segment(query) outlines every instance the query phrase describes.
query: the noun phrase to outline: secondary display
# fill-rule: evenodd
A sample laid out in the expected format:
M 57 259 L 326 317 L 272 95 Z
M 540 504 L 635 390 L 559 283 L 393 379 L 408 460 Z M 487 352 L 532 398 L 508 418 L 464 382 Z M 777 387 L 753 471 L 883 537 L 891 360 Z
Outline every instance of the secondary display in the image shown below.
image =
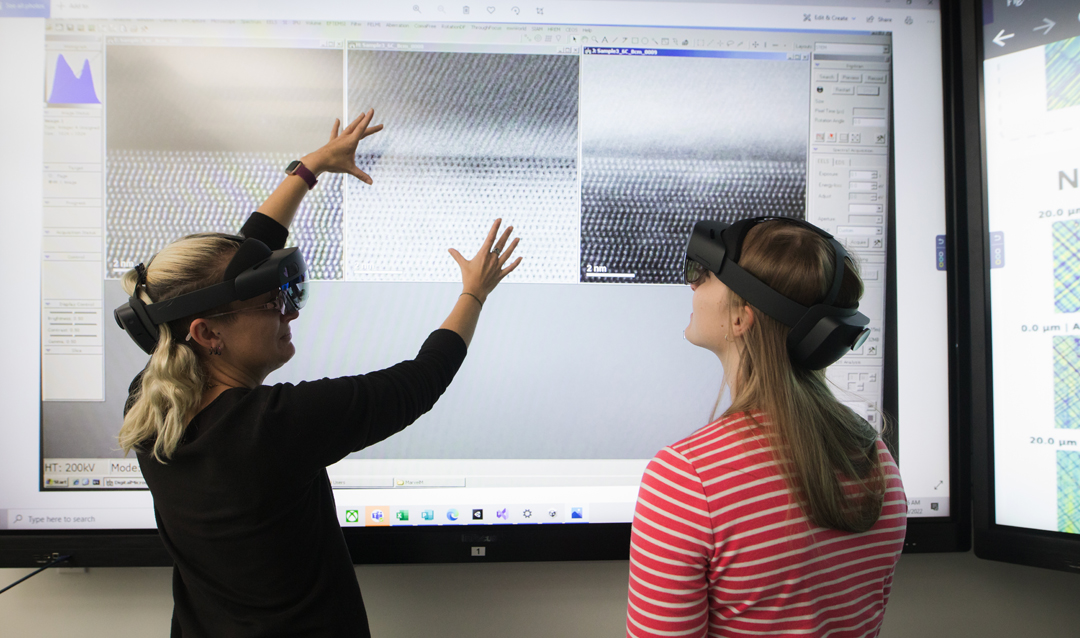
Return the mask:
M 991 245 L 990 282 L 992 323 L 995 503 L 997 524 L 1077 534 L 1080 497 L 1080 295 L 1080 215 L 1078 168 L 1074 150 L 1080 139 L 1080 35 L 1016 50 L 991 51 L 984 63 L 986 107 L 987 208 Z

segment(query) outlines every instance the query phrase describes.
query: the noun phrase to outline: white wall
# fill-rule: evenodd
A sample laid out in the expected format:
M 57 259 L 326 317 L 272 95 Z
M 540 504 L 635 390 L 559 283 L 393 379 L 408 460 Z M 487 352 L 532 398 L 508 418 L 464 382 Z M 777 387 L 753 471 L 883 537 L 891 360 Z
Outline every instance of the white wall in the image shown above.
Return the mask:
M 433 636 L 456 637 L 513 636 L 522 638 L 558 636 L 623 636 L 626 590 L 627 562 L 460 565 L 368 566 L 356 568 L 375 637 Z M 882 637 L 1031 636 L 1041 638 L 1080 636 L 1080 575 L 983 561 L 970 554 L 904 555 L 899 565 Z M 46 571 L 0 597 L 0 636 L 77 636 L 81 638 L 116 638 L 167 635 L 171 610 L 169 568 L 111 568 L 105 569 Z M 28 573 L 28 569 L 0 569 L 0 587 Z

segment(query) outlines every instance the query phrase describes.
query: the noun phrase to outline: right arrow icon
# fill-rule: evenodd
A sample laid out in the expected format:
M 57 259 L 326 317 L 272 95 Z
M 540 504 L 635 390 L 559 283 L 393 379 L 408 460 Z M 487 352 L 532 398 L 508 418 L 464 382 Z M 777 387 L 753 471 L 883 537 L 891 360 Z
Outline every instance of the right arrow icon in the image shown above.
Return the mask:
M 1015 34 L 1004 34 L 1004 30 L 1001 30 L 998 35 L 994 37 L 993 42 L 1001 47 L 1005 47 L 1005 40 L 1009 39 L 1015 36 Z
M 1054 27 L 1056 23 L 1048 18 L 1044 18 L 1044 24 L 1041 25 L 1034 28 L 1033 31 L 1037 31 L 1045 29 L 1044 35 L 1048 34 L 1050 30 Z

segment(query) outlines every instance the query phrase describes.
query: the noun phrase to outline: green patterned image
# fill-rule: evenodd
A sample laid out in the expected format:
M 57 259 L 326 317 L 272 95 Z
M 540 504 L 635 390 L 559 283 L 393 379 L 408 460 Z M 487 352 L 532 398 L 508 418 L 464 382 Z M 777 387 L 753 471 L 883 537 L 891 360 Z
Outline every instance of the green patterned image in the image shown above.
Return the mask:
M 1061 429 L 1080 429 L 1080 338 L 1072 337 L 1053 337 L 1054 357 L 1054 393 L 1055 427 Z
M 1057 492 L 1058 514 L 1058 532 L 1080 533 L 1080 452 L 1058 450 L 1057 455 Z
M 1069 313 L 1080 311 L 1080 221 L 1063 221 L 1052 224 L 1052 249 L 1054 268 L 1054 297 L 1055 307 L 1058 312 Z
M 1071 107 L 1080 105 L 1080 36 L 1049 44 L 1045 48 L 1047 110 L 1053 110 Z

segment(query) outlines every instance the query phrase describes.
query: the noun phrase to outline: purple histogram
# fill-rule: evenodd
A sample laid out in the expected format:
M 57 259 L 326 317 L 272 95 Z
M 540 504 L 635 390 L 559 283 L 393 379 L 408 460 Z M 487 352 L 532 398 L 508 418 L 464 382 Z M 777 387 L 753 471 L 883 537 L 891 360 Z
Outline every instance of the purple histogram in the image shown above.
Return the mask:
M 80 74 L 77 77 L 64 57 L 61 53 L 57 59 L 51 93 L 48 99 L 49 104 L 100 104 L 94 86 L 89 60 L 84 61 Z

